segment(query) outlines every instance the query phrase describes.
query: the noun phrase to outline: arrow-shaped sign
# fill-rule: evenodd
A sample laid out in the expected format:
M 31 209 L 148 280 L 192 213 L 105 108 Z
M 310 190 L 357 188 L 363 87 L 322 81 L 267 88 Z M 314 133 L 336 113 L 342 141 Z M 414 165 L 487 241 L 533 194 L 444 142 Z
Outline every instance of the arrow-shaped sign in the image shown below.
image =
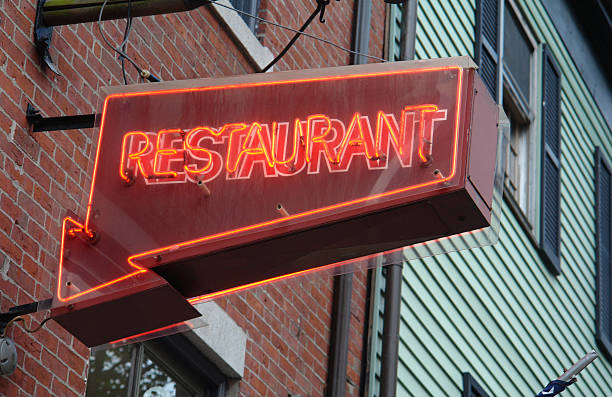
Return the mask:
M 200 300 L 329 265 L 488 225 L 494 171 L 497 115 L 495 105 L 489 100 L 490 139 L 482 142 L 491 152 L 480 154 L 485 161 L 467 185 L 470 128 L 474 99 L 474 71 L 458 63 L 435 66 L 411 63 L 389 64 L 236 77 L 180 83 L 153 91 L 131 91 L 108 94 L 101 113 L 100 131 L 87 210 L 83 221 L 68 216 L 64 221 L 56 303 L 56 319 L 74 330 L 78 311 L 88 308 L 93 314 L 103 302 L 112 312 L 130 303 L 130 298 L 143 304 L 148 300 L 137 296 L 163 289 L 158 299 L 176 302 L 157 309 L 159 314 L 169 310 L 186 318 L 195 315 L 185 299 Z M 487 183 L 479 188 L 473 185 L 479 178 Z M 158 325 L 170 323 L 164 318 Z

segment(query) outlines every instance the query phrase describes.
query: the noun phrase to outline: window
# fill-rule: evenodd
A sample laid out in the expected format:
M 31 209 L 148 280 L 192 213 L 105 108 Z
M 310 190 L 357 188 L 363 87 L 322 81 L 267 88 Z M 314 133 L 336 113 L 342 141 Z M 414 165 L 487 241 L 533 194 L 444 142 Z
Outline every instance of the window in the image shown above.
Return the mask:
M 462 397 L 490 397 L 484 390 L 475 380 L 469 373 L 463 373 L 463 392 Z
M 223 374 L 201 354 L 197 350 L 183 335 L 174 335 L 155 340 L 103 350 L 93 350 L 90 359 L 86 393 L 86 397 L 118 396 L 139 397 L 216 397 L 225 395 L 226 380 Z
M 612 361 L 612 258 L 612 177 L 612 170 L 599 148 L 597 148 L 595 165 L 596 187 L 596 233 L 597 291 L 596 330 L 596 339 L 599 346 L 605 356 Z
M 227 0 L 216 0 L 211 5 L 211 9 L 225 26 L 227 30 L 240 45 L 243 49 L 246 55 L 258 70 L 263 69 L 274 57 L 270 50 L 259 41 L 255 34 L 257 30 L 257 20 L 248 16 L 227 8 L 232 7 L 237 10 L 247 12 L 252 15 L 257 15 L 259 10 L 259 0 Z
M 252 15 L 257 15 L 258 10 L 259 6 L 259 0 L 230 0 L 232 6 L 238 10 L 248 13 Z M 242 18 L 248 26 L 251 31 L 255 34 L 257 27 L 257 20 L 248 16 L 244 14 L 240 14 Z
M 504 10 L 504 48 L 502 60 L 503 84 L 503 108 L 510 121 L 510 142 L 507 157 L 505 184 L 505 189 L 508 195 L 515 203 L 531 229 L 535 221 L 534 200 L 535 191 L 531 191 L 534 186 L 536 153 L 532 121 L 534 117 L 532 94 L 532 83 L 535 79 L 533 75 L 534 51 L 535 47 L 529 39 L 510 6 L 506 6 Z
M 480 66 L 480 73 L 490 92 L 502 106 L 511 123 L 510 144 L 508 148 L 505 181 L 505 193 L 521 222 L 526 229 L 533 233 L 536 219 L 536 203 L 537 191 L 535 190 L 537 149 L 534 127 L 535 108 L 536 54 L 536 41 L 521 21 L 519 12 L 512 2 L 500 2 L 496 0 L 478 0 L 477 28 L 479 32 L 475 53 Z M 503 31 L 497 28 L 503 22 Z
M 508 148 L 504 189 L 504 196 L 520 223 L 539 249 L 542 257 L 553 273 L 560 274 L 559 255 L 559 178 L 560 156 L 559 147 L 560 133 L 560 74 L 552 55 L 545 48 L 541 54 L 538 50 L 537 41 L 522 18 L 520 10 L 513 0 L 504 1 L 494 0 L 477 0 L 475 58 L 480 68 L 479 72 L 490 92 L 502 106 L 510 122 L 510 144 Z M 541 65 L 542 86 L 538 89 L 538 65 Z M 541 141 L 538 137 L 538 120 L 541 125 Z M 538 97 L 542 98 L 541 108 L 537 103 Z

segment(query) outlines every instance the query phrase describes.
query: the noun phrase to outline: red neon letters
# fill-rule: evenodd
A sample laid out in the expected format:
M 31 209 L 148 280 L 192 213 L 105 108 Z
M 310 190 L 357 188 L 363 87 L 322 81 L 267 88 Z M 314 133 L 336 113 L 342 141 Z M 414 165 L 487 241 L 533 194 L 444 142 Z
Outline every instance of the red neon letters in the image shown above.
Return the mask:
M 120 177 L 129 183 L 140 175 L 147 184 L 167 183 L 208 182 L 218 177 L 225 167 L 226 179 L 249 179 L 257 165 L 265 177 L 290 176 L 306 170 L 307 174 L 319 174 L 322 159 L 329 172 L 347 172 L 354 157 L 366 162 L 368 169 L 386 169 L 392 151 L 403 167 L 412 167 L 414 158 L 423 163 L 429 162 L 434 149 L 432 144 L 435 123 L 447 119 L 447 110 L 431 104 L 404 107 L 398 115 L 379 111 L 374 122 L 357 112 L 348 120 L 339 120 L 323 114 L 315 114 L 289 121 L 275 121 L 269 124 L 256 122 L 226 124 L 222 126 L 197 126 L 188 130 L 176 129 L 165 129 L 157 132 L 129 131 L 123 136 L 119 172 Z

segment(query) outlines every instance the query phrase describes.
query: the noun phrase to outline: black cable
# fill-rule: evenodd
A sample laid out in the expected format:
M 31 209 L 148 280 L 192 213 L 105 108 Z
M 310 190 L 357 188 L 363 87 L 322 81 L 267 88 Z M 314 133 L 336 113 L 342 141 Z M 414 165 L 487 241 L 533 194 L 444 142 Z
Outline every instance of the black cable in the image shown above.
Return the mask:
M 130 62 L 139 73 L 140 74 L 142 70 L 126 53 L 119 48 L 116 48 L 110 43 L 105 34 L 101 24 L 103 12 L 105 7 L 109 0 L 105 0 L 101 7 L 98 20 L 98 28 L 102 38 L 106 45 L 121 56 Z
M 289 42 L 277 56 L 265 67 L 259 72 L 264 73 L 268 70 L 282 58 L 288 51 L 306 29 L 319 13 L 321 13 L 321 21 L 324 22 L 323 17 L 325 6 L 329 4 L 329 0 L 317 0 L 317 7 L 298 31 Z
M 51 317 L 48 317 L 43 320 L 38 326 L 32 328 L 28 328 L 25 324 L 26 320 L 25 317 L 21 316 L 17 316 L 9 321 L 6 325 L 5 328 L 0 336 L 0 337 L 4 337 L 6 333 L 9 326 L 14 323 L 19 322 L 19 321 L 23 323 L 23 327 L 26 332 L 31 333 L 37 332 L 39 330 L 50 320 L 51 320 Z
M 301 35 L 317 40 L 349 53 L 384 62 L 388 62 L 385 59 L 375 56 L 351 50 L 329 40 L 303 32 L 319 13 L 321 22 L 325 22 L 324 18 L 325 6 L 329 4 L 330 0 L 317 0 L 317 7 L 315 10 L 299 30 L 260 17 L 224 4 L 219 3 L 215 0 L 209 0 L 207 4 L 215 4 L 218 6 L 226 8 L 259 21 L 265 23 L 284 29 L 289 30 L 296 33 L 287 46 L 260 72 L 265 72 L 281 59 Z M 128 0 L 128 22 L 120 48 L 114 48 L 107 38 L 101 25 L 103 11 L 108 1 L 109 0 L 105 0 L 101 8 L 98 20 L 98 27 L 103 40 L 109 48 L 118 53 L 121 58 L 124 81 L 127 85 L 127 81 L 125 73 L 124 60 L 127 60 L 137 71 L 141 77 L 151 82 L 157 82 L 162 81 L 148 71 L 141 68 L 125 52 L 126 46 L 131 30 L 131 24 L 132 20 L 131 13 L 131 0 Z
M 131 32 L 132 16 L 131 17 L 132 0 L 128 0 L 128 4 L 127 17 L 126 26 L 124 31 L 124 35 L 121 47 L 122 52 L 126 52 L 127 48 L 127 43 Z M 125 86 L 128 84 L 127 79 L 125 67 L 125 58 L 120 55 L 121 62 L 122 74 Z
M 341 50 L 355 55 L 359 55 L 363 56 L 367 58 L 374 59 L 383 62 L 389 62 L 386 59 L 371 55 L 352 50 L 335 43 L 329 40 L 304 32 L 301 32 L 297 29 L 268 20 L 249 13 L 221 3 L 216 2 L 215 0 L 212 0 L 209 2 L 221 7 L 232 10 L 238 13 L 268 24 L 297 33 L 315 40 L 320 41 Z
M 103 13 L 105 7 L 109 0 L 105 0 L 101 7 L 98 20 L 98 28 L 102 38 L 106 45 L 130 63 L 137 71 L 140 76 L 146 79 L 151 82 L 158 82 L 161 80 L 159 78 L 152 74 L 147 70 L 145 70 L 139 67 L 134 60 L 127 55 L 124 50 L 115 47 L 110 43 L 105 34 L 101 24 Z M 129 37 L 129 30 L 128 33 L 120 45 L 120 48 L 126 44 Z M 130 24 L 130 31 L 131 29 L 131 22 Z

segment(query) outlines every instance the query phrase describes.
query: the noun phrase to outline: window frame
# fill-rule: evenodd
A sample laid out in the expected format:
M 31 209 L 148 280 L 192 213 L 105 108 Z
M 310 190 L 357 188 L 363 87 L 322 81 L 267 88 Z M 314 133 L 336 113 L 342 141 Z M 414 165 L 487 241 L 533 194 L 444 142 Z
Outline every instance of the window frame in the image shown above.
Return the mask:
M 530 64 L 530 77 L 529 98 L 524 98 L 520 92 L 509 68 L 505 63 L 502 49 L 501 63 L 502 87 L 502 103 L 504 107 L 513 109 L 513 115 L 518 115 L 519 122 L 526 125 L 525 130 L 526 140 L 523 144 L 523 148 L 529 151 L 523 155 L 530 164 L 522 166 L 527 175 L 522 175 L 519 184 L 525 196 L 525 204 L 521 203 L 521 199 L 516 199 L 512 193 L 508 191 L 504 181 L 504 197 L 521 225 L 535 242 L 539 232 L 539 207 L 541 190 L 540 185 L 540 174 L 538 170 L 541 162 L 540 153 L 540 139 L 538 139 L 539 121 L 537 106 L 542 87 L 540 75 L 542 60 L 540 53 L 540 45 L 533 32 L 514 0 L 500 0 L 503 5 L 501 12 L 501 29 L 505 29 L 505 12 L 507 6 L 509 11 L 515 17 L 518 27 L 532 49 Z M 505 42 L 503 37 L 500 44 L 503 48 Z M 511 115 L 507 115 L 510 120 Z
M 215 15 L 225 26 L 231 34 L 237 43 L 245 51 L 245 55 L 250 59 L 257 70 L 261 70 L 269 64 L 275 58 L 269 48 L 263 46 L 256 36 L 236 10 L 229 9 L 226 7 L 233 7 L 229 0 L 217 0 L 209 5 L 209 9 L 213 11 Z M 273 67 L 268 71 L 273 71 Z
M 176 334 L 144 342 L 136 343 L 128 346 L 133 348 L 130 359 L 131 365 L 127 381 L 126 397 L 138 397 L 140 381 L 145 354 L 158 366 L 197 397 L 226 397 L 228 386 L 228 378 L 212 363 L 182 334 Z M 95 347 L 92 352 L 96 351 Z
M 496 101 L 508 108 L 515 107 L 515 114 L 529 123 L 527 130 L 527 141 L 525 145 L 530 152 L 525 155 L 530 162 L 522 167 L 528 170 L 527 181 L 522 183 L 527 188 L 524 206 L 519 204 L 504 180 L 503 196 L 507 205 L 548 268 L 555 276 L 561 273 L 560 261 L 561 221 L 560 215 L 556 218 L 557 240 L 555 249 L 551 249 L 550 236 L 550 228 L 545 231 L 545 221 L 549 220 L 545 213 L 545 198 L 550 198 L 550 185 L 545 185 L 544 170 L 548 143 L 545 139 L 545 109 L 542 105 L 544 97 L 548 91 L 545 85 L 545 69 L 550 61 L 557 78 L 559 94 L 562 88 L 562 75 L 554 57 L 535 33 L 536 31 L 524 16 L 516 0 L 476 0 L 475 51 L 475 61 L 488 77 L 487 86 L 491 92 L 491 64 L 483 64 L 482 55 L 483 50 L 495 57 L 496 77 Z M 529 109 L 522 105 L 518 91 L 506 70 L 504 59 L 504 23 L 506 6 L 516 19 L 517 25 L 533 49 L 530 73 Z M 488 27 L 492 24 L 491 19 L 492 2 L 496 5 L 497 19 L 495 23 L 497 46 L 496 53 L 490 54 L 492 49 L 485 36 L 483 19 L 487 18 Z M 557 135 L 561 141 L 561 94 L 557 96 L 559 110 L 556 115 Z M 558 174 L 557 184 L 560 190 L 561 151 L 559 151 L 556 163 Z M 561 207 L 560 194 L 555 203 L 557 210 Z M 486 35 L 491 36 L 491 28 Z
M 605 336 L 602 331 L 602 311 L 606 311 L 609 313 L 612 308 L 612 252 L 609 254 L 610 258 L 608 264 L 602 263 L 602 256 L 601 252 L 602 248 L 600 244 L 602 233 L 602 227 L 604 220 L 600 216 L 600 206 L 602 199 L 600 188 L 600 179 L 602 167 L 606 169 L 610 176 L 610 183 L 612 184 L 612 169 L 603 152 L 600 147 L 596 147 L 595 152 L 595 187 L 596 199 L 595 204 L 596 234 L 595 238 L 596 244 L 596 341 L 605 357 L 612 363 L 612 319 L 608 327 L 610 334 Z M 605 288 L 604 284 L 602 267 L 607 265 L 608 275 L 608 302 L 603 302 L 602 292 L 602 288 Z M 610 235 L 608 236 L 611 251 L 612 249 L 612 215 L 607 221 L 610 226 Z M 608 201 L 608 205 L 612 207 L 612 185 Z
M 257 15 L 260 5 L 260 0 L 246 0 L 249 4 L 248 3 L 248 9 L 244 9 L 247 8 L 233 3 L 237 0 L 230 0 L 230 2 L 235 9 L 252 14 L 253 15 Z M 258 21 L 255 19 L 239 13 L 241 17 L 246 24 L 253 33 L 253 34 L 257 35 L 257 31 Z M 238 0 L 242 4 L 245 0 Z

